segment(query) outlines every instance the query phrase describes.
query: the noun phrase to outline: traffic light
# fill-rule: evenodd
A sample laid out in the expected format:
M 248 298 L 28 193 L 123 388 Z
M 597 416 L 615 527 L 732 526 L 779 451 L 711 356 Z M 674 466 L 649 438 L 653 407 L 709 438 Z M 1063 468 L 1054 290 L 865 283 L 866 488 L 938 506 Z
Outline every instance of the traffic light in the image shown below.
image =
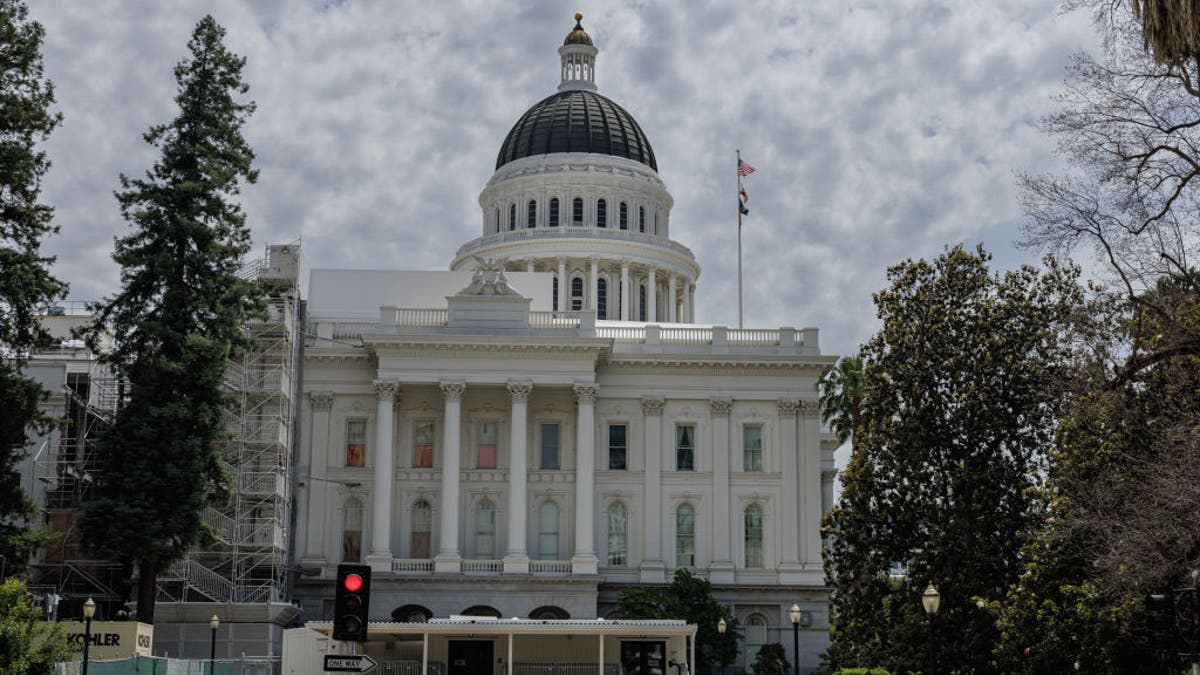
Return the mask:
M 1151 648 L 1159 650 L 1171 650 L 1175 649 L 1177 642 L 1173 596 L 1169 593 L 1148 595 L 1145 600 L 1146 624 L 1149 635 Z
M 334 640 L 362 642 L 367 640 L 371 570 L 369 566 L 344 564 L 338 566 L 333 631 Z

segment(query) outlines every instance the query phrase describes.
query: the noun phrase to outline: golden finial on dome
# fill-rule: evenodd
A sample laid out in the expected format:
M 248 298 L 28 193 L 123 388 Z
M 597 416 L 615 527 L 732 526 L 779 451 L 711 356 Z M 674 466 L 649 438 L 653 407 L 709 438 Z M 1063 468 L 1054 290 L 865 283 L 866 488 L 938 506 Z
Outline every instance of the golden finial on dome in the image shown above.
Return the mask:
M 582 17 L 582 13 L 577 12 L 575 15 L 575 20 L 576 18 L 577 23 L 581 22 Z

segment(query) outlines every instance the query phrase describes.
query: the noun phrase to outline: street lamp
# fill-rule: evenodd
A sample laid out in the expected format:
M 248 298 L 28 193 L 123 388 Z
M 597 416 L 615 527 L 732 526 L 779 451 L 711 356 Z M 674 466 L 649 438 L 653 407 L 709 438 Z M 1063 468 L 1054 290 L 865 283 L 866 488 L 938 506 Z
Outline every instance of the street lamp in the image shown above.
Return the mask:
M 793 629 L 793 675 L 799 675 L 798 664 L 799 660 L 798 639 L 798 631 L 803 618 L 803 614 L 798 604 L 795 602 L 789 611 L 789 616 Z
M 210 671 L 209 675 L 215 675 L 215 644 L 217 632 L 220 622 L 219 617 L 215 614 L 210 617 L 209 623 L 211 630 L 210 655 Z
M 723 638 L 727 630 L 727 626 L 726 622 L 722 616 L 717 625 L 717 628 L 720 638 L 719 642 L 723 642 Z M 724 668 L 723 655 L 721 661 L 721 668 L 722 674 Z M 720 653 L 724 654 L 723 653 L 723 648 Z
M 929 672 L 932 675 L 936 672 L 936 665 L 934 641 L 934 618 L 940 606 L 940 594 L 931 582 L 923 593 L 921 597 L 922 606 L 928 617 L 929 635 L 928 652 Z
M 88 671 L 91 625 L 96 609 L 96 604 L 90 596 L 85 602 L 83 606 L 83 613 L 85 620 L 85 635 L 82 670 L 82 675 L 87 675 Z

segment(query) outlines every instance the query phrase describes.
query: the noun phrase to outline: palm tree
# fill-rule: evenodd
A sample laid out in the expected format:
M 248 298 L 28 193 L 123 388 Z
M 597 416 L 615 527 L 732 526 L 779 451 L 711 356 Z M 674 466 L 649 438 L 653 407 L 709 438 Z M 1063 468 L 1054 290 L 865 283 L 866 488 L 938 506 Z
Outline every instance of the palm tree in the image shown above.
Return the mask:
M 862 400 L 865 388 L 865 376 L 861 356 L 844 356 L 819 381 L 821 417 L 822 423 L 828 423 L 841 444 L 853 436 L 857 427 Z
M 1144 44 L 1158 62 L 1172 64 L 1194 61 L 1200 54 L 1200 26 L 1197 22 L 1200 5 L 1196 0 L 1131 0 L 1135 18 L 1141 22 Z

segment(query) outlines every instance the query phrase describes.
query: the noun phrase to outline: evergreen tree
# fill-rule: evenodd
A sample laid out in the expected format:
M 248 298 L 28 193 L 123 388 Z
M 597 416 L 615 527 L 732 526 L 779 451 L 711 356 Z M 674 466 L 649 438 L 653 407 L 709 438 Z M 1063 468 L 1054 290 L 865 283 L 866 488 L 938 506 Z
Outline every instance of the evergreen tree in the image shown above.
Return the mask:
M 40 50 L 45 35 L 41 25 L 28 19 L 28 10 L 20 0 L 0 0 L 0 412 L 0 520 L 0 554 L 5 558 L 9 572 L 20 571 L 31 553 L 45 538 L 45 530 L 30 527 L 37 509 L 22 487 L 15 465 L 23 459 L 29 431 L 46 430 L 51 421 L 38 411 L 46 393 L 39 384 L 21 372 L 29 353 L 49 340 L 36 317 L 42 307 L 64 296 L 66 287 L 48 271 L 53 260 L 39 251 L 44 238 L 56 230 L 51 223 L 53 208 L 39 201 L 42 178 L 51 164 L 37 147 L 61 121 L 61 115 L 50 111 L 55 99 L 52 83 L 45 78 Z
M 692 672 L 717 675 L 737 656 L 737 622 L 729 608 L 719 603 L 712 595 L 712 585 L 708 580 L 699 578 L 686 569 L 678 569 L 670 586 L 636 588 L 623 591 L 618 601 L 618 611 L 623 619 L 681 619 L 697 625 L 696 642 L 697 664 L 693 664 Z M 723 618 L 726 623 L 726 634 L 719 634 L 718 625 Z
M 201 511 L 224 487 L 225 477 L 220 467 L 220 445 L 227 435 L 224 417 L 229 403 L 222 386 L 229 356 L 247 345 L 242 324 L 262 307 L 257 285 L 237 277 L 240 260 L 249 250 L 250 235 L 236 197 L 243 182 L 254 183 L 253 154 L 240 132 L 254 104 L 238 100 L 249 89 L 240 77 L 245 61 L 223 45 L 224 30 L 208 15 L 197 24 L 189 42 L 190 57 L 176 66 L 178 116 L 168 124 L 153 127 L 144 137 L 163 154 L 143 179 L 121 177 L 122 190 L 117 193 L 122 213 L 134 231 L 116 240 L 114 258 L 122 268 L 122 290 L 98 305 L 92 336 L 107 328 L 115 338 L 114 350 L 105 357 L 128 382 L 129 399 L 100 439 L 100 449 L 109 465 L 100 497 L 87 505 L 82 523 L 85 544 L 94 553 L 136 564 L 138 575 L 138 620 L 153 623 L 157 573 L 202 539 Z
M 1066 360 L 1066 349 L 1059 337 L 1062 325 L 1079 303 L 1078 271 L 1048 260 L 1042 272 L 1027 266 L 1002 275 L 990 273 L 986 251 L 968 252 L 958 245 L 932 262 L 908 260 L 889 269 L 890 287 L 874 296 L 883 328 L 862 349 L 866 381 L 858 428 L 859 438 L 843 480 L 843 499 L 828 516 L 826 563 L 835 616 L 830 659 L 834 666 L 883 666 L 896 673 L 923 669 L 926 659 L 926 619 L 920 603 L 921 591 L 932 582 L 940 592 L 938 659 L 947 672 L 976 673 L 996 672 L 991 660 L 997 637 L 992 615 L 979 606 L 1001 597 L 1020 572 L 1018 553 L 1022 533 L 1030 530 L 1041 514 L 1029 493 L 1051 440 Z M 897 564 L 905 569 L 903 576 L 890 574 Z

